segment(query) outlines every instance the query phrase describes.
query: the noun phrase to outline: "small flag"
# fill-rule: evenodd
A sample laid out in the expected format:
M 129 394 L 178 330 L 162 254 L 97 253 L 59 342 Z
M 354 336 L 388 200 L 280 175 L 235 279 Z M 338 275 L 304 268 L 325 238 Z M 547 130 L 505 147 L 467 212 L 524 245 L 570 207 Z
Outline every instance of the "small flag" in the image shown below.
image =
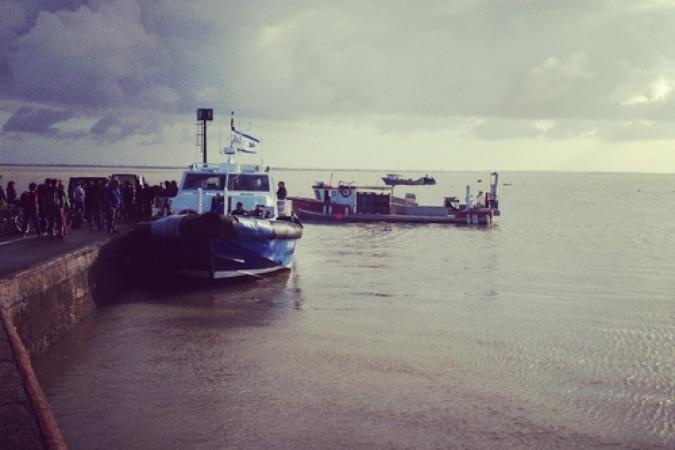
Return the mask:
M 234 120 L 234 111 L 231 111 L 231 131 L 232 129 L 231 148 L 236 146 L 237 150 L 247 153 L 256 153 L 257 146 L 260 142 L 259 139 L 235 129 Z
M 232 142 L 240 145 L 240 149 L 244 151 L 254 152 L 260 142 L 260 140 L 250 135 L 244 133 L 237 130 L 233 130 Z

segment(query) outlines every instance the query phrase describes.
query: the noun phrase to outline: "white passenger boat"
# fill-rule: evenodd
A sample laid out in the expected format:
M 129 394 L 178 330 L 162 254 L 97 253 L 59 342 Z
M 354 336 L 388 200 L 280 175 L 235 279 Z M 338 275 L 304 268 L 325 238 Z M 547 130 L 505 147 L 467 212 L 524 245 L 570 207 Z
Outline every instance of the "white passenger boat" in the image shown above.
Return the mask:
M 223 149 L 228 161 L 224 163 L 208 163 L 206 155 L 206 120 L 204 120 L 204 161 L 193 165 L 183 173 L 177 195 L 171 202 L 172 214 L 151 223 L 150 232 L 155 258 L 162 268 L 178 274 L 216 279 L 244 276 L 253 276 L 290 268 L 292 264 L 296 242 L 302 235 L 302 226 L 292 213 L 290 200 L 277 200 L 272 175 L 258 164 L 240 164 L 234 160 L 238 153 L 256 153 L 255 149 L 260 141 L 235 129 L 233 120 L 230 146 Z M 238 209 L 247 211 L 243 215 Z

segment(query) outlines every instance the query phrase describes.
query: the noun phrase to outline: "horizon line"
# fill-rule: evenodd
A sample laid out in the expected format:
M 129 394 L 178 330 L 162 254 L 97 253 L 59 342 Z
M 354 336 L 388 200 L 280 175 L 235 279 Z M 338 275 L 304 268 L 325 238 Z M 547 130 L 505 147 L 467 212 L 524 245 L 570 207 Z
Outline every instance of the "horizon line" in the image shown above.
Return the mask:
M 674 172 L 621 171 L 581 170 L 538 169 L 511 169 L 507 170 L 479 169 L 452 170 L 446 169 L 403 169 L 381 168 L 343 168 L 300 167 L 268 166 L 271 170 L 306 171 L 340 171 L 363 172 L 384 172 L 388 173 L 397 172 L 459 173 L 466 172 L 484 172 L 515 173 L 519 172 L 530 173 L 569 173 L 592 174 L 638 174 L 671 175 L 675 174 Z M 86 164 L 64 163 L 6 163 L 0 162 L 0 166 L 13 167 L 44 167 L 107 168 L 159 169 L 170 170 L 186 169 L 190 167 L 193 163 L 186 165 L 154 165 L 132 164 Z

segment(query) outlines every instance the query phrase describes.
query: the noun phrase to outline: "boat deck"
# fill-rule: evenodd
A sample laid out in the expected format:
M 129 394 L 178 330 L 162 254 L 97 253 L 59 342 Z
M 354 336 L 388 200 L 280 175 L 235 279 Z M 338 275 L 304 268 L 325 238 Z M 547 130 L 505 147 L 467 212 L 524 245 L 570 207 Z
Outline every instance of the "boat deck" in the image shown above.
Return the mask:
M 458 225 L 467 224 L 466 216 L 449 215 L 445 216 L 389 214 L 381 214 L 361 213 L 346 215 L 328 215 L 300 209 L 299 215 L 303 221 L 308 222 L 352 223 L 367 223 L 376 222 L 399 223 L 441 224 L 456 224 Z M 483 216 L 487 212 L 482 212 Z

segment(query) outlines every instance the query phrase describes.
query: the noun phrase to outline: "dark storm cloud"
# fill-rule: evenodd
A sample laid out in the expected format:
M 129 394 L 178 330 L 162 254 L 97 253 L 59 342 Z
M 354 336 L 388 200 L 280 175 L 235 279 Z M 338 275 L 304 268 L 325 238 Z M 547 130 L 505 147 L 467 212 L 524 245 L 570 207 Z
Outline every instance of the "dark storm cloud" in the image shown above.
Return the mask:
M 73 113 L 69 111 L 49 109 L 35 108 L 25 106 L 18 109 L 7 121 L 2 128 L 3 132 L 11 132 L 32 133 L 44 135 L 58 135 L 58 130 L 54 125 L 69 119 L 73 118 Z
M 61 1 L 52 0 L 0 0 L 0 96 L 18 102 L 36 103 L 74 111 L 77 117 L 98 121 L 86 130 L 99 139 L 120 139 L 149 130 L 124 117 L 145 111 L 161 121 L 165 114 L 192 113 L 196 107 L 210 105 L 219 110 L 235 109 L 244 115 L 274 119 L 338 114 L 355 116 L 405 114 L 430 117 L 480 117 L 493 121 L 477 129 L 474 135 L 489 140 L 541 135 L 541 129 L 516 121 L 674 120 L 675 49 L 671 44 L 675 10 L 669 2 L 657 1 L 489 1 L 485 0 L 427 1 L 423 7 L 407 1 L 367 2 L 254 1 L 236 2 L 209 0 L 190 2 L 159 0 Z M 628 138 L 634 134 L 611 134 Z
M 140 10 L 137 4 L 131 1 L 103 4 L 96 12 L 84 5 L 74 11 L 41 12 L 29 32 L 18 37 L 9 58 L 12 71 L 12 93 L 20 98 L 29 100 L 89 107 L 101 107 L 132 103 L 153 86 L 154 75 L 153 54 L 159 46 L 156 37 L 146 33 L 139 20 Z
M 96 141 L 110 143 L 120 141 L 132 135 L 151 135 L 161 131 L 161 126 L 157 121 L 147 120 L 147 117 L 132 117 L 120 118 L 116 116 L 107 115 L 98 120 L 89 130 Z

